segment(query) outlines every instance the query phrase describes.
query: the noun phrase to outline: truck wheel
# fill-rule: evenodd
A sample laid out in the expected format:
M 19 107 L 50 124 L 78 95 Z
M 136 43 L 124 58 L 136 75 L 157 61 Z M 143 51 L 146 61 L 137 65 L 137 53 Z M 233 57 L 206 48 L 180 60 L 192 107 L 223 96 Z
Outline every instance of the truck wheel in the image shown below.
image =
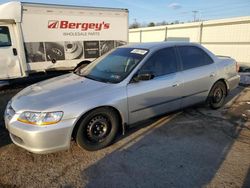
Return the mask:
M 93 151 L 101 149 L 111 144 L 114 140 L 118 132 L 119 120 L 119 119 L 115 111 L 111 110 L 107 108 L 100 108 L 92 111 L 84 117 L 80 123 L 79 127 L 76 134 L 76 141 L 77 143 L 80 147 L 90 151 Z
M 208 98 L 208 102 L 209 106 L 213 109 L 217 109 L 223 106 L 227 92 L 226 85 L 221 81 L 219 81 L 215 83 L 210 92 Z

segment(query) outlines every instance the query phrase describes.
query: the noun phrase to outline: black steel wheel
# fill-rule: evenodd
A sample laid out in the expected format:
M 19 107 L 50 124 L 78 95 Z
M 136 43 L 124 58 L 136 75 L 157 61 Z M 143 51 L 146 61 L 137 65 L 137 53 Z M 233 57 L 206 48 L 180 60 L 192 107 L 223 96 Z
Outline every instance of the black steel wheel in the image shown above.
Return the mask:
M 111 109 L 107 108 L 100 108 L 93 111 L 92 111 L 85 116 L 80 123 L 76 136 L 76 141 L 77 143 L 80 147 L 90 151 L 93 151 L 101 149 L 109 145 L 114 141 L 115 137 L 118 133 L 119 119 L 115 111 Z
M 86 135 L 89 141 L 96 142 L 102 142 L 102 140 L 106 138 L 110 132 L 110 131 L 112 127 L 111 123 L 107 117 L 103 115 L 98 115 L 94 117 L 89 121 L 89 122 L 87 126 L 87 135 Z
M 208 102 L 209 104 L 212 109 L 217 109 L 223 106 L 227 92 L 227 89 L 225 83 L 221 82 L 223 81 L 219 81 L 215 83 L 210 92 L 208 98 Z

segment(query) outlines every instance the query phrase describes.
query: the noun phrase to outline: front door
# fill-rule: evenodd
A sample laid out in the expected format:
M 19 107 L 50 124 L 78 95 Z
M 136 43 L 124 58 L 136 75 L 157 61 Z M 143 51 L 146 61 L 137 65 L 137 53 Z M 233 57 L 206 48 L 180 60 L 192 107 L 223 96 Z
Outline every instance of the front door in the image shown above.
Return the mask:
M 8 24 L 4 25 L 0 25 L 0 80 L 4 80 L 13 78 L 17 78 L 21 76 L 20 61 L 19 61 L 17 48 L 16 39 L 13 26 L 14 25 Z
M 154 75 L 153 79 L 146 81 L 141 81 L 134 83 L 129 83 L 127 87 L 128 104 L 129 114 L 129 124 L 133 123 L 159 115 L 171 111 L 175 110 L 180 108 L 181 100 L 182 95 L 181 90 L 182 85 L 179 81 L 178 63 L 175 52 L 175 49 L 171 47 L 171 48 L 162 49 L 157 52 L 151 56 L 147 62 L 143 65 L 139 72 L 150 72 Z

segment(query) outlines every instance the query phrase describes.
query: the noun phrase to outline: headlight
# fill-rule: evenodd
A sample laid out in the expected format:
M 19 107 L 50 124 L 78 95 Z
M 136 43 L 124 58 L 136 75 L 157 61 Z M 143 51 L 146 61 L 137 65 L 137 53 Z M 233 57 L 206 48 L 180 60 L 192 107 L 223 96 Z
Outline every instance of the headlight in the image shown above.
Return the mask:
M 64 112 L 31 112 L 28 111 L 21 113 L 18 119 L 18 121 L 25 123 L 36 125 L 49 125 L 57 123 L 62 119 L 63 113 Z

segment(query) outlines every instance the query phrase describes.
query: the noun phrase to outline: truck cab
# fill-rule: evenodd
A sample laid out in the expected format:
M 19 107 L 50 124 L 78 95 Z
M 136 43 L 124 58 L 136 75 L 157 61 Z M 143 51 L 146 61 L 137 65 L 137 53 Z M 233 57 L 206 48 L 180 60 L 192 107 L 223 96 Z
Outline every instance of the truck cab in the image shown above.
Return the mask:
M 26 71 L 27 67 L 25 62 L 24 49 L 20 32 L 21 32 L 20 28 L 21 18 L 21 6 L 19 2 L 11 2 L 0 6 L 0 80 L 6 80 L 10 79 L 23 77 L 27 76 Z

